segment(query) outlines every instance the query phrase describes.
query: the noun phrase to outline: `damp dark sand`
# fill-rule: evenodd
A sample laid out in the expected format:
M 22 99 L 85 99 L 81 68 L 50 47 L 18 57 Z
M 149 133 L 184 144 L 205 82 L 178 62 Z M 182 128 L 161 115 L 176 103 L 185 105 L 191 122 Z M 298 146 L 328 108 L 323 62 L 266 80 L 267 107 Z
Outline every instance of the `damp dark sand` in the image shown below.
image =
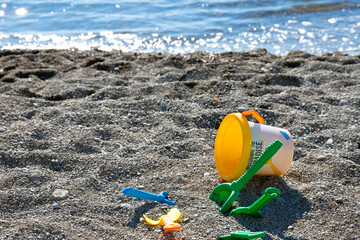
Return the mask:
M 360 110 L 360 56 L 347 56 L 337 52 L 318 56 L 302 52 L 293 52 L 280 58 L 261 50 L 248 52 L 213 54 L 199 52 L 187 55 L 180 55 L 86 51 L 3 51 L 0 55 L 0 237 L 4 239 L 213 239 L 237 230 L 264 231 L 267 239 L 360 239 L 360 133 L 359 128 Z M 281 177 L 255 177 L 245 186 L 234 206 L 248 206 L 261 196 L 267 187 L 278 187 L 282 196 L 270 202 L 262 211 L 264 218 L 232 217 L 218 213 L 219 207 L 207 197 L 220 180 L 214 164 L 213 147 L 218 126 L 226 114 L 253 108 L 265 118 L 265 124 L 289 129 L 295 139 L 294 163 L 288 173 Z M 181 231 L 164 232 L 160 226 L 150 227 L 140 221 L 143 213 L 156 220 L 170 208 L 156 203 L 124 196 L 120 190 L 129 186 L 155 193 L 166 191 L 183 214 Z M 52 196 L 55 189 L 68 190 L 63 199 Z

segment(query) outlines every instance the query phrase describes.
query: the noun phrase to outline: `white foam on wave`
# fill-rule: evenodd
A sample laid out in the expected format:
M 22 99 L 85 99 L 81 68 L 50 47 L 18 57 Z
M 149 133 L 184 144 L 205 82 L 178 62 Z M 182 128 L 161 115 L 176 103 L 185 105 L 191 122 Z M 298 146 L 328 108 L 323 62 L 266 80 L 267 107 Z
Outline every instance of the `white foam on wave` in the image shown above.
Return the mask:
M 19 16 L 25 16 L 28 12 L 28 10 L 24 8 L 19 8 L 15 10 L 15 14 Z
M 17 34 L 9 35 L 0 33 L 0 45 L 2 49 L 71 49 L 88 50 L 96 48 L 106 51 L 119 50 L 126 52 L 150 52 L 191 53 L 199 50 L 211 52 L 216 52 L 250 50 L 256 48 L 266 48 L 268 51 L 278 55 L 283 55 L 294 49 L 306 51 L 311 53 L 320 54 L 329 51 L 336 51 L 341 48 L 347 51 L 356 52 L 360 52 L 360 48 L 358 38 L 360 24 L 356 21 L 346 30 L 351 35 L 339 37 L 328 32 L 327 29 L 320 29 L 315 28 L 313 23 L 304 21 L 289 20 L 281 24 L 276 24 L 266 27 L 261 25 L 257 27 L 252 27 L 247 31 L 236 33 L 236 29 L 228 26 L 227 31 L 223 32 L 203 34 L 201 37 L 192 36 L 188 37 L 181 35 L 177 37 L 163 35 L 156 30 L 155 32 L 145 35 L 130 33 L 118 33 L 111 31 L 102 31 L 98 33 L 90 32 L 69 36 L 53 34 Z

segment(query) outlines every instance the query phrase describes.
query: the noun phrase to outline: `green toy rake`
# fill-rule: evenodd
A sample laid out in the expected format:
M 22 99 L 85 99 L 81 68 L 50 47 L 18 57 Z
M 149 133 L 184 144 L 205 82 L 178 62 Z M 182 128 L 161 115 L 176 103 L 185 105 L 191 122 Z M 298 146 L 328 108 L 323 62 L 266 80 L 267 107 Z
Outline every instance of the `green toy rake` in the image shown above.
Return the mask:
M 244 175 L 237 180 L 231 183 L 224 183 L 219 185 L 214 188 L 209 197 L 209 199 L 214 201 L 221 206 L 220 212 L 223 213 L 227 211 L 227 210 L 231 208 L 232 204 L 238 197 L 239 193 L 248 181 L 277 153 L 277 151 L 281 148 L 283 144 L 280 140 L 276 140 L 267 147 L 252 166 L 246 171 Z

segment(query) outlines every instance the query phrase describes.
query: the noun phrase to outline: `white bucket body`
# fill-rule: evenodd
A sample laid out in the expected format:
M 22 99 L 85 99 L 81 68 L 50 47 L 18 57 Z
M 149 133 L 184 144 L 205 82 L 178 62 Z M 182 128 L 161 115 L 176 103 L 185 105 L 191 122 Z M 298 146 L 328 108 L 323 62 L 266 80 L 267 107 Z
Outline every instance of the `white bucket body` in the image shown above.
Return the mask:
M 248 122 L 250 127 L 251 135 L 251 151 L 248 165 L 247 169 L 254 163 L 267 146 L 268 146 L 272 143 L 277 139 L 281 141 L 283 145 L 278 152 L 274 155 L 272 159 L 259 170 L 256 175 L 282 175 L 286 173 L 290 167 L 293 159 L 294 149 L 294 145 L 293 138 L 290 133 L 290 132 L 284 129 L 251 122 Z

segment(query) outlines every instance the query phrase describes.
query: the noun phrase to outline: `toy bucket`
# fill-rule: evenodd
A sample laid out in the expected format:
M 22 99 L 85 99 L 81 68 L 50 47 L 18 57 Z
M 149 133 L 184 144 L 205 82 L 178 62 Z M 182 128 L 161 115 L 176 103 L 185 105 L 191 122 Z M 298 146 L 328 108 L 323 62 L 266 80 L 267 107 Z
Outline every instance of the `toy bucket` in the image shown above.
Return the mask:
M 268 146 L 278 138 L 283 144 L 279 151 L 258 171 L 256 175 L 264 175 L 277 176 L 285 174 L 290 167 L 293 158 L 294 148 L 293 138 L 287 130 L 270 126 L 264 125 L 264 120 L 255 110 L 252 110 L 241 113 L 233 113 L 226 116 L 221 123 L 216 136 L 215 145 L 215 161 L 217 170 L 222 179 L 229 181 L 234 181 L 241 177 L 244 173 L 257 159 L 267 146 Z M 247 122 L 246 115 L 252 115 L 260 123 Z

